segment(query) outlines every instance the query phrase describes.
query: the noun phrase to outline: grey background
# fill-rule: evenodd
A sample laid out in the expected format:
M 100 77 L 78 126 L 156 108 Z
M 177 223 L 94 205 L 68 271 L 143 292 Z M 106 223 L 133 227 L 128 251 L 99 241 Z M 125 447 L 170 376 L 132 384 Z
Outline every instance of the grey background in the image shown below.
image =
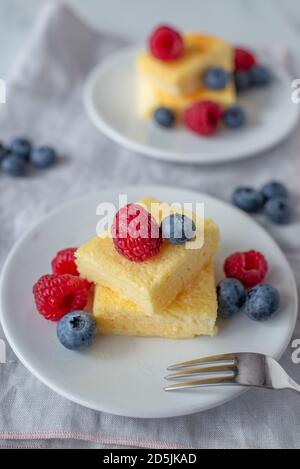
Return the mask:
M 83 14 L 91 23 L 104 30 L 123 34 L 135 39 L 142 39 L 153 25 L 163 21 L 171 22 L 185 29 L 199 29 L 217 33 L 223 35 L 229 39 L 256 43 L 285 45 L 295 49 L 299 46 L 300 22 L 299 0 L 187 0 L 81 0 L 65 0 Z M 0 76 L 5 77 L 10 67 L 32 28 L 33 23 L 40 9 L 43 5 L 44 0 L 0 0 Z

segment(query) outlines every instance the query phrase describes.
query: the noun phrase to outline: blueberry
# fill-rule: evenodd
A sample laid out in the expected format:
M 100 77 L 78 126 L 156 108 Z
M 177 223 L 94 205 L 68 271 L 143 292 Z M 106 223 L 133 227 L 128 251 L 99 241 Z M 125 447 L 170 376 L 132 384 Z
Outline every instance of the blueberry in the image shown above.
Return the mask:
M 20 177 L 25 176 L 25 175 L 27 171 L 27 165 L 26 161 L 18 156 L 13 154 L 9 154 L 8 156 L 4 157 L 4 158 L 1 163 L 1 168 L 4 173 L 10 176 L 16 177 Z
M 180 244 L 182 245 L 191 240 L 195 238 L 196 227 L 194 221 L 182 214 L 177 213 L 169 216 L 163 219 L 161 227 L 162 237 L 167 240 L 172 244 Z
M 287 188 L 282 183 L 275 181 L 271 181 L 263 186 L 261 190 L 262 193 L 266 201 L 272 198 L 278 197 L 287 198 L 288 198 L 289 194 Z
M 252 188 L 248 187 L 241 187 L 236 189 L 233 195 L 233 202 L 236 206 L 245 211 L 249 213 L 253 213 L 257 212 L 262 209 L 264 203 L 264 199 L 262 193 Z
M 267 284 L 261 284 L 256 286 L 248 292 L 245 305 L 245 312 L 250 319 L 257 321 L 265 321 L 272 317 L 279 309 L 280 301 L 280 296 L 278 290 L 272 286 Z
M 235 129 L 239 129 L 243 127 L 245 125 L 246 121 L 246 114 L 244 110 L 239 106 L 234 106 L 228 109 L 227 109 L 225 113 L 224 114 L 224 120 L 225 124 L 228 128 Z
M 264 208 L 264 212 L 271 221 L 276 224 L 285 224 L 289 222 L 291 218 L 291 205 L 289 199 L 282 197 L 276 197 L 267 201 Z
M 207 88 L 217 90 L 221 90 L 225 88 L 228 84 L 230 80 L 230 74 L 222 68 L 219 68 L 215 67 L 217 68 L 212 68 L 206 71 L 205 76 L 204 74 L 203 81 L 204 83 Z
M 248 71 L 242 71 L 240 72 L 236 72 L 234 77 L 236 89 L 238 93 L 241 93 L 246 91 L 250 89 L 252 84 L 252 77 L 250 72 Z
M 12 153 L 22 158 L 26 161 L 29 161 L 29 159 L 31 151 L 31 143 L 28 139 L 24 138 L 16 138 L 11 142 L 10 149 L 11 153 Z
M 218 302 L 218 314 L 224 318 L 228 318 L 238 313 L 239 313 L 245 302 L 246 298 L 246 293 L 245 288 L 239 280 L 229 278 L 221 282 L 220 282 L 217 288 Z
M 46 146 L 45 146 L 34 149 L 31 153 L 31 161 L 34 166 L 41 169 L 50 167 L 50 166 L 54 165 L 57 159 L 57 154 L 54 148 Z
M 161 126 L 166 128 L 170 128 L 174 126 L 176 118 L 175 119 L 175 114 L 172 110 L 165 107 L 160 107 L 155 110 L 154 114 L 154 118 L 157 124 Z
M 272 75 L 270 71 L 267 67 L 261 66 L 254 66 L 256 67 L 252 68 L 250 72 L 251 76 L 251 83 L 253 87 L 261 87 L 269 85 L 272 81 Z
M 63 346 L 70 350 L 76 350 L 88 348 L 94 341 L 98 333 L 98 326 L 95 318 L 83 311 L 74 311 L 64 316 L 57 324 L 57 337 Z

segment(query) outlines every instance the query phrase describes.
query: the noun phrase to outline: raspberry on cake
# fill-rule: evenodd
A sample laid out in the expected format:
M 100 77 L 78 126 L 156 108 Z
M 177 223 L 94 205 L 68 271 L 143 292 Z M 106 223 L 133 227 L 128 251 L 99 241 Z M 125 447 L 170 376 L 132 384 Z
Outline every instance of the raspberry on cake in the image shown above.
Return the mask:
M 158 254 L 162 243 L 162 239 L 160 234 L 159 227 L 155 220 L 147 210 L 140 205 L 136 204 L 128 204 L 128 205 L 120 209 L 116 215 L 112 227 L 112 234 L 115 247 L 119 253 L 131 261 L 138 262 L 143 262 Z
M 99 325 L 100 334 L 105 335 L 116 335 L 152 337 L 163 337 L 173 339 L 185 339 L 203 335 L 207 335 L 211 336 L 217 333 L 216 323 L 217 315 L 217 307 L 216 290 L 214 274 L 214 266 L 211 261 L 203 270 L 189 289 L 179 294 L 173 302 L 158 314 L 150 317 L 143 314 L 143 313 L 135 303 L 124 299 L 110 289 L 101 285 L 96 286 L 94 302 L 93 313 L 96 318 Z
M 180 33 L 174 29 L 166 25 L 162 25 L 155 30 L 152 34 L 149 41 L 149 47 L 152 55 L 159 60 L 166 61 L 173 61 L 181 57 L 184 51 L 184 46 L 183 39 Z
M 135 303 L 143 314 L 150 315 L 161 312 L 168 305 L 172 302 L 179 293 L 191 285 L 204 267 L 212 260 L 219 246 L 219 230 L 212 220 L 200 220 L 194 216 L 196 227 L 195 239 L 184 245 L 175 245 L 163 240 L 158 254 L 143 262 L 132 262 L 116 251 L 114 243 L 110 233 L 93 239 L 79 248 L 76 254 L 76 259 L 78 270 L 83 278 L 111 289 L 121 296 Z M 140 204 L 149 211 L 151 206 L 151 213 L 160 227 L 162 215 L 166 216 L 173 212 L 169 204 L 163 204 L 152 198 L 141 199 Z M 193 216 L 189 213 L 185 214 L 189 217 Z M 199 244 L 199 239 L 204 241 Z

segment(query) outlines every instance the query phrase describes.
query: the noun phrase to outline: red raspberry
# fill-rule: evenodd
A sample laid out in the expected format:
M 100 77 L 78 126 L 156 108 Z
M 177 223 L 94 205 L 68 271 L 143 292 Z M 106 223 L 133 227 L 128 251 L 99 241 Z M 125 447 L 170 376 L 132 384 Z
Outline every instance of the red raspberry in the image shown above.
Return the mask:
M 232 255 L 227 258 L 224 265 L 224 269 L 226 276 L 231 278 L 235 278 L 239 280 L 243 283 L 245 287 L 251 288 L 258 284 L 262 282 L 266 276 L 268 271 L 268 264 L 264 256 L 259 252 L 253 250 L 246 252 L 238 252 Z
M 116 214 L 112 227 L 112 234 L 115 247 L 119 253 L 131 261 L 138 262 L 142 262 L 158 254 L 162 243 L 162 240 L 159 228 L 155 220 L 148 211 L 138 204 L 129 204 L 124 207 Z
M 183 39 L 180 33 L 172 28 L 166 25 L 162 25 L 155 30 L 150 37 L 149 44 L 152 55 L 156 58 L 163 61 L 172 61 L 177 59 L 181 57 L 183 53 L 184 48 L 184 44 Z
M 244 49 L 239 48 L 235 48 L 235 70 L 236 72 L 249 70 L 258 64 L 255 57 L 251 52 Z
M 54 258 L 51 263 L 52 269 L 53 274 L 61 275 L 66 274 L 75 276 L 79 276 L 79 274 L 75 260 L 75 253 L 77 250 L 77 248 L 66 248 L 66 249 L 59 251 Z M 85 280 L 87 288 L 90 288 L 92 284 L 87 280 Z
M 76 276 L 80 276 L 79 275 L 75 261 L 75 253 L 78 248 L 68 248 L 58 252 L 53 260 L 51 264 L 53 273 L 59 275 L 68 274 Z
M 208 136 L 214 134 L 217 130 L 221 121 L 222 116 L 222 112 L 221 107 L 217 104 L 213 102 L 207 101 L 199 101 L 186 110 L 183 117 L 186 126 L 193 131 L 201 135 Z
M 78 277 L 77 277 L 66 274 L 64 275 L 43 275 L 33 287 L 33 292 L 37 309 L 46 319 L 53 321 L 59 321 L 63 316 L 72 311 L 77 310 L 82 310 L 87 305 L 88 299 L 88 290 L 86 285 L 86 281 Z

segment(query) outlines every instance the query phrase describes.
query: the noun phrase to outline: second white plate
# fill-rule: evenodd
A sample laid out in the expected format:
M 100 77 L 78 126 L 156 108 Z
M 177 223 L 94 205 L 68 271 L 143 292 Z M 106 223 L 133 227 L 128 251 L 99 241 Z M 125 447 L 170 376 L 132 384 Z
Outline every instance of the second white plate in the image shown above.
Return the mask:
M 264 151 L 276 145 L 288 136 L 297 123 L 299 113 L 298 106 L 292 103 L 291 96 L 291 79 L 283 67 L 278 63 L 271 63 L 275 76 L 274 82 L 270 87 L 246 93 L 240 101 L 247 111 L 249 118 L 249 122 L 243 130 L 235 131 L 225 130 L 211 138 L 203 138 L 188 131 L 182 127 L 171 130 L 161 129 L 152 122 L 139 119 L 136 113 L 136 76 L 134 64 L 135 57 L 139 50 L 130 49 L 116 55 L 99 65 L 91 74 L 86 83 L 84 90 L 84 101 L 86 110 L 90 119 L 97 128 L 113 140 L 126 147 L 138 153 L 151 157 L 171 161 L 196 164 L 225 162 L 229 160 L 236 160 L 248 157 Z

